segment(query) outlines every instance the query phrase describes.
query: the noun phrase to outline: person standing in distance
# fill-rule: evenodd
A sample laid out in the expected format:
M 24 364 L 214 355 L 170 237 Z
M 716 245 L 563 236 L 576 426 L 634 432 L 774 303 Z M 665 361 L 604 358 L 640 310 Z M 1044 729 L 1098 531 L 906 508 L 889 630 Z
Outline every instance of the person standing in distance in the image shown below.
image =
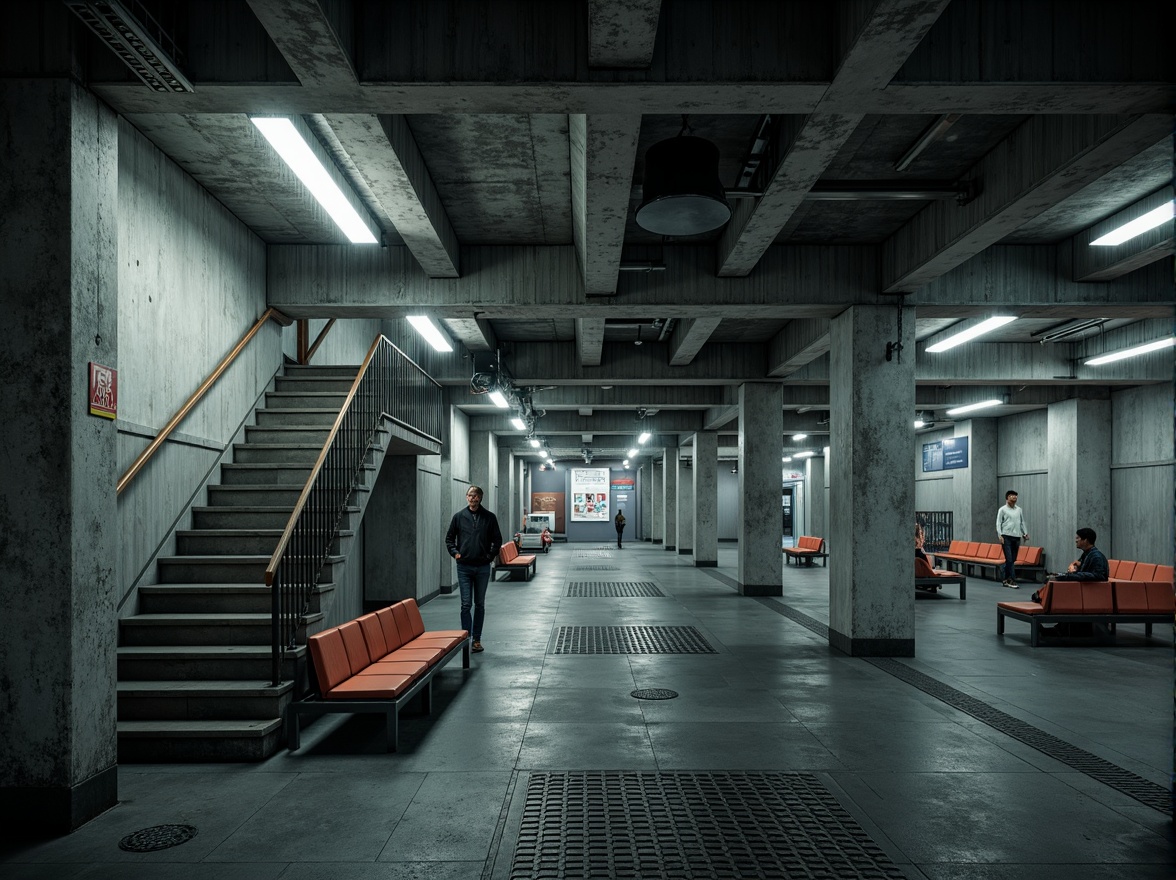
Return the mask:
M 617 537 L 617 548 L 622 550 L 622 538 L 624 529 L 626 524 L 626 520 L 622 511 L 618 510 L 614 520 Z
M 1010 488 L 1005 495 L 1006 503 L 998 511 L 996 519 L 996 529 L 1003 547 L 1005 560 L 1003 585 L 1012 588 L 1018 588 L 1015 572 L 1015 562 L 1021 541 L 1028 538 L 1023 510 L 1017 506 L 1018 493 Z
M 483 491 L 480 487 L 471 485 L 466 494 L 468 506 L 455 513 L 451 520 L 445 540 L 448 552 L 456 560 L 460 600 L 461 627 L 470 632 L 473 639 L 471 649 L 474 653 L 483 652 L 481 638 L 485 614 L 486 593 L 491 574 L 491 564 L 502 545 L 502 537 L 496 515 L 481 506 Z

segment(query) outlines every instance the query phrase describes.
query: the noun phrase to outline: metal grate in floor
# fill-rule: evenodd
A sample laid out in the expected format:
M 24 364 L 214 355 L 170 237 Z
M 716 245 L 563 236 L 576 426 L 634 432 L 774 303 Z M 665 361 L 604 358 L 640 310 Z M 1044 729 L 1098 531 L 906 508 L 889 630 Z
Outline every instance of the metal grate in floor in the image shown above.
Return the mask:
M 147 828 L 125 836 L 117 843 L 120 849 L 130 852 L 153 852 L 183 844 L 194 838 L 198 832 L 194 826 L 179 824 L 167 824 Z
M 642 582 L 574 581 L 568 584 L 567 597 L 593 598 L 634 597 L 665 597 L 664 593 L 652 582 Z
M 577 564 L 573 570 L 577 572 L 586 571 L 619 571 L 619 567 L 612 565 Z
M 530 775 L 509 878 L 578 878 L 707 878 L 901 878 L 905 876 L 812 773 L 717 773 L 553 772 Z
M 588 550 L 579 550 L 574 553 L 574 558 L 590 559 L 593 558 L 604 558 L 611 559 L 616 558 L 613 551 L 605 549 L 590 549 Z
M 556 630 L 548 649 L 548 654 L 694 654 L 717 653 L 696 628 L 689 626 L 561 626 Z
M 1170 814 L 1172 810 L 1171 795 L 1167 788 L 1150 781 L 1004 712 L 982 701 L 892 658 L 867 659 L 871 664 L 983 722 L 996 729 L 1152 808 Z

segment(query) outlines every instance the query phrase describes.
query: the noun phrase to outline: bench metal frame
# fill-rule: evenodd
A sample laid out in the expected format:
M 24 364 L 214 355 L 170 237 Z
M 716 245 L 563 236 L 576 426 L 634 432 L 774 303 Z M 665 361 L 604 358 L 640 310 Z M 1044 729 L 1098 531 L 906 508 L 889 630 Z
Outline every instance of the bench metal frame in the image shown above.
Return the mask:
M 398 715 L 400 708 L 417 695 L 421 693 L 423 710 L 426 715 L 431 714 L 432 703 L 431 686 L 434 675 L 460 652 L 463 658 L 463 668 L 470 668 L 470 646 L 471 640 L 468 636 L 462 642 L 452 648 L 434 665 L 429 667 L 414 680 L 408 688 L 395 698 L 383 699 L 327 700 L 317 696 L 290 703 L 286 711 L 286 725 L 287 749 L 292 752 L 300 748 L 301 716 L 313 717 L 329 714 L 341 713 L 358 714 L 384 714 L 386 718 L 386 743 L 388 752 L 396 752 L 398 748 Z
M 524 575 L 524 580 L 529 580 L 536 572 L 537 568 L 537 558 L 532 558 L 531 562 L 525 562 L 521 563 L 515 562 L 507 563 L 495 562 L 492 568 L 492 579 L 497 580 L 497 574 L 501 571 L 506 571 L 512 575 L 516 572 L 522 572 Z
M 959 588 L 959 597 L 961 601 L 966 600 L 966 577 L 963 573 L 949 576 L 915 577 L 915 588 L 932 592 L 936 592 L 940 586 L 956 584 Z
M 786 565 L 789 558 L 795 559 L 798 566 L 801 564 L 801 560 L 805 559 L 805 565 L 811 567 L 813 564 L 813 558 L 821 558 L 823 567 L 827 567 L 828 552 L 811 550 L 799 550 L 796 548 L 782 548 L 785 555 Z
M 1079 622 L 1095 624 L 1095 637 L 1101 637 L 1107 644 L 1114 645 L 1116 641 L 1116 624 L 1145 624 L 1145 636 L 1150 638 L 1152 634 L 1152 626 L 1156 624 L 1172 624 L 1174 615 L 1161 613 L 1118 613 L 1096 614 L 1068 613 L 1038 613 L 1034 614 L 1003 608 L 997 606 L 997 635 L 1004 635 L 1006 617 L 1024 621 L 1030 624 L 1030 647 L 1039 647 L 1041 640 L 1040 626 L 1061 623 Z

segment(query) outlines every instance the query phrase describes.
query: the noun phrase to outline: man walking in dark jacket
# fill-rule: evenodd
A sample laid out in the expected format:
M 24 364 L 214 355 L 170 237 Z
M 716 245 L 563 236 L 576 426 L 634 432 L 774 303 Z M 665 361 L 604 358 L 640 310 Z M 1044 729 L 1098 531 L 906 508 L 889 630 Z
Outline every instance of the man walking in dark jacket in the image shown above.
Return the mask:
M 445 540 L 448 552 L 456 561 L 461 604 L 461 627 L 470 632 L 473 640 L 471 650 L 476 653 L 483 651 L 481 637 L 485 613 L 485 599 L 491 572 L 491 565 L 502 544 L 502 537 L 496 515 L 481 506 L 483 491 L 480 487 L 470 486 L 466 494 L 468 506 L 453 515 Z M 471 605 L 474 609 L 471 622 Z

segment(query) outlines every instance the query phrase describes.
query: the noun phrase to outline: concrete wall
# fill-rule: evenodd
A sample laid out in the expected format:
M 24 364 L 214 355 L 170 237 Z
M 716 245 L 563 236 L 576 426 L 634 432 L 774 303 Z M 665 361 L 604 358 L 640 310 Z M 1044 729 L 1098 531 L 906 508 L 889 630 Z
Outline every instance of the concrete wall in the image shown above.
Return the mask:
M 1110 557 L 1172 565 L 1174 540 L 1172 509 L 1174 490 L 1173 386 L 1170 382 L 1125 390 L 1112 395 L 1111 509 L 1112 523 L 1110 535 L 1099 537 L 1098 544 Z
M 118 248 L 119 400 L 117 470 L 120 475 L 266 309 L 266 255 L 263 243 L 126 121 L 119 121 Z M 172 529 L 187 526 L 187 508 L 281 364 L 281 329 L 272 321 L 259 333 L 239 357 L 119 499 L 118 579 L 122 614 L 134 613 L 133 585 L 155 581 L 154 555 L 173 549 Z
M 731 469 L 732 462 L 724 461 L 719 464 L 718 479 L 718 541 L 737 541 L 739 532 L 738 516 L 739 506 L 739 482 L 738 473 L 733 473 Z
M 374 339 L 383 332 L 386 322 L 379 319 L 339 319 L 330 329 L 311 361 L 311 365 L 350 364 L 358 365 L 362 363 Z M 295 360 L 297 353 L 297 334 L 296 323 L 284 328 L 282 343 L 282 352 L 288 359 Z M 328 322 L 322 319 L 311 319 L 309 323 L 309 340 L 312 344 L 320 331 Z

